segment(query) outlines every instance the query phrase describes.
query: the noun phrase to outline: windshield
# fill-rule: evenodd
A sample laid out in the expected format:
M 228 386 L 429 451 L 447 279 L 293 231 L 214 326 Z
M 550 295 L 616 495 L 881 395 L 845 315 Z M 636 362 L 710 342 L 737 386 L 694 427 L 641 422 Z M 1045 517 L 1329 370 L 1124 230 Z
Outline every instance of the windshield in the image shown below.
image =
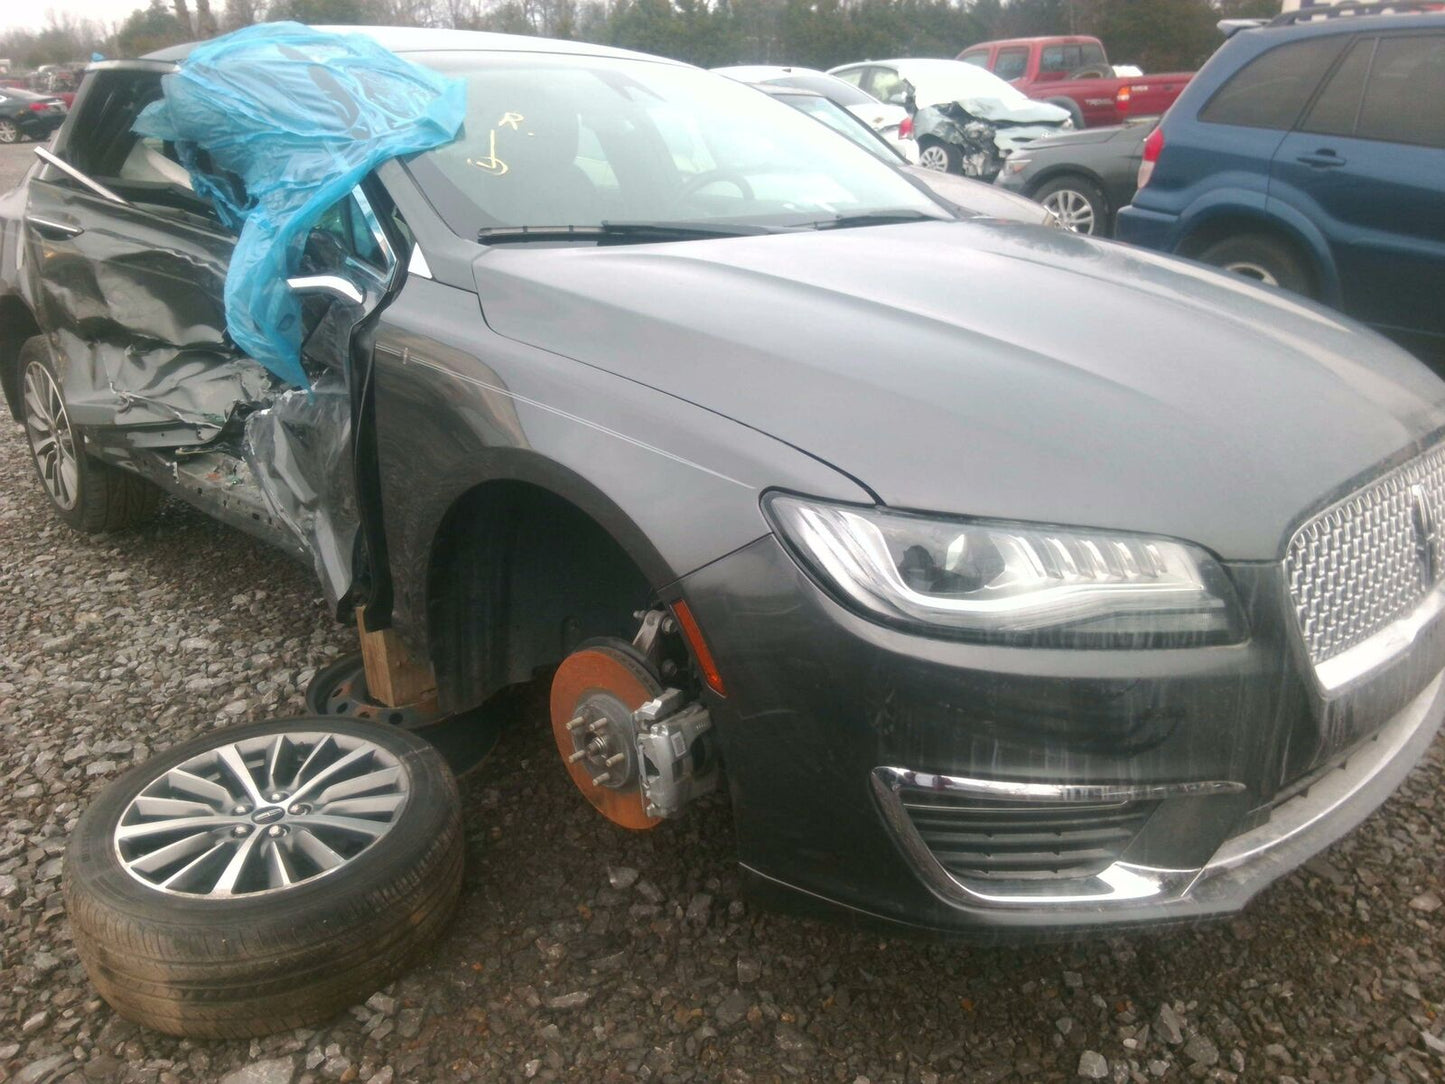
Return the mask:
M 875 156 L 894 165 L 904 163 L 904 159 L 862 121 L 833 101 L 813 94 L 783 94 L 777 96 L 780 101 L 826 125 Z
M 785 228 L 846 216 L 904 212 L 945 217 L 948 213 L 882 160 L 755 89 L 700 70 L 668 64 L 612 58 L 484 53 L 440 53 L 415 56 L 421 63 L 466 80 L 469 110 L 458 140 L 413 158 L 408 168 L 451 228 L 464 238 L 506 227 L 597 226 L 608 223 L 706 223 Z
M 916 103 L 919 108 L 949 102 L 958 102 L 973 99 L 994 99 L 1009 104 L 1025 103 L 1029 101 L 1026 95 L 995 75 L 973 64 L 946 60 L 914 61 L 899 65 L 899 73 L 914 85 Z

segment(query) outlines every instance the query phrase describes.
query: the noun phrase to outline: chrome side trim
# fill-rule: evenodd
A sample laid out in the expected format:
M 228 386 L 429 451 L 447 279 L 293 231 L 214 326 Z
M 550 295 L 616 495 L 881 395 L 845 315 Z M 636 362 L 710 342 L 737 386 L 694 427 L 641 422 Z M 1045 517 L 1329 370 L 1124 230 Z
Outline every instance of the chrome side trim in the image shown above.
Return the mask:
M 43 146 L 37 146 L 33 153 L 48 165 L 52 166 L 104 198 L 123 206 L 131 206 L 126 200 L 111 190 L 64 161 Z
M 1195 781 L 1161 784 L 1049 784 L 952 776 L 914 771 L 898 767 L 877 767 L 873 776 L 895 791 L 904 787 L 999 800 L 1060 803 L 1111 803 L 1209 795 L 1243 793 L 1244 783 L 1229 781 Z
M 25 214 L 24 219 L 25 223 L 39 228 L 43 230 L 51 230 L 65 237 L 75 237 L 84 232 L 84 228 L 73 224 L 61 222 L 33 214 Z
M 1445 584 L 1440 584 L 1426 596 L 1414 610 L 1381 629 L 1362 642 L 1332 657 L 1314 665 L 1316 680 L 1322 692 L 1328 697 L 1335 697 L 1352 685 L 1380 670 L 1408 651 L 1424 629 L 1445 611 Z
M 358 305 L 363 304 L 364 296 L 358 287 L 344 277 L 336 275 L 313 275 L 291 277 L 286 280 L 289 287 L 295 292 L 324 292 L 345 298 Z

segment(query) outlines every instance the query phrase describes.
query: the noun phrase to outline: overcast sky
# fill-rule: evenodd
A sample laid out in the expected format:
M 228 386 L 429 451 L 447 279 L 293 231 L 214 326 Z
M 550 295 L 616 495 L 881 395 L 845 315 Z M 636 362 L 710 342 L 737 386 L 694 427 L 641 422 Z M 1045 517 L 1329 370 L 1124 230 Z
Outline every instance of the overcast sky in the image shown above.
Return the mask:
M 44 26 L 49 11 L 95 21 L 108 25 L 120 22 L 135 8 L 144 6 L 149 0 L 3 0 L 0 4 L 0 29 L 17 28 L 38 29 Z M 216 10 L 222 5 L 214 4 Z

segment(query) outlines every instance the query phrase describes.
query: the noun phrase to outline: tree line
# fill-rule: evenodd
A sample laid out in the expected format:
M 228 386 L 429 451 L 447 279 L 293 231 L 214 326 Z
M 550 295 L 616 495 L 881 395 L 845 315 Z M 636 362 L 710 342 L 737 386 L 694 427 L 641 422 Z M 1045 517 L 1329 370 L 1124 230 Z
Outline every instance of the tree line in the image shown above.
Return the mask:
M 558 37 L 629 48 L 708 66 L 739 63 L 773 63 L 824 68 L 872 56 L 952 56 L 968 45 L 993 38 L 1068 33 L 1092 34 L 1103 40 L 1114 63 L 1136 63 L 1146 71 L 1192 69 L 1220 44 L 1216 23 L 1221 18 L 1277 14 L 1280 0 L 777 0 L 152 0 L 113 28 L 55 14 L 41 31 L 13 30 L 0 35 L 0 53 L 20 69 L 88 59 L 94 51 L 107 56 L 134 56 L 185 41 L 210 37 L 258 22 L 291 19 L 304 23 L 439 26 Z

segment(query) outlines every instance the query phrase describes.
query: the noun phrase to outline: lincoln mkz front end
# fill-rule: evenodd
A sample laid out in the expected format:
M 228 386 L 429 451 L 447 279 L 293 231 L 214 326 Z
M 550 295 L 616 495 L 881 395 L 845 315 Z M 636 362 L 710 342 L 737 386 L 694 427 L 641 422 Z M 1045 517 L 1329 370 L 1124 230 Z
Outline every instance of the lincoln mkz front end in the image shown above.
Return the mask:
M 1188 919 L 1236 911 L 1265 886 L 1357 825 L 1388 796 L 1422 755 L 1440 724 L 1444 542 L 1432 524 L 1445 503 L 1445 448 L 1434 448 L 1377 472 L 1298 520 L 1274 560 L 1228 563 L 1184 539 L 1052 525 L 914 514 L 771 492 L 763 503 L 774 534 L 691 576 L 685 586 L 729 683 L 724 740 L 744 861 L 756 887 L 922 927 L 1054 931 Z

